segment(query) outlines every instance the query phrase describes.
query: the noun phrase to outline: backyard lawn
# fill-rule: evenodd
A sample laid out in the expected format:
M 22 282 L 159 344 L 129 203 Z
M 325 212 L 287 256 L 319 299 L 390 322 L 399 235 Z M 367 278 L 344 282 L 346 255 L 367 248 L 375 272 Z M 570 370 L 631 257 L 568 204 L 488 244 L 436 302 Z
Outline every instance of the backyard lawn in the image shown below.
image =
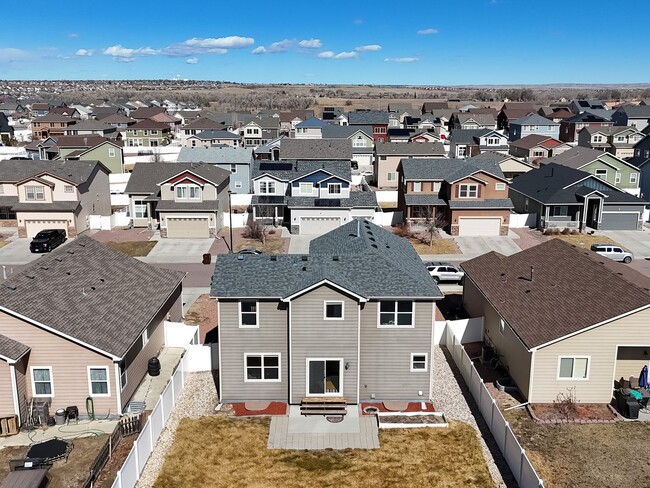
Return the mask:
M 581 487 L 648 486 L 650 477 L 650 465 L 647 460 L 646 439 L 650 438 L 650 424 L 643 422 L 619 422 L 611 424 L 579 424 L 545 425 L 534 423 L 525 410 L 504 411 L 506 417 L 546 487 Z
M 376 450 L 314 451 L 267 450 L 269 419 L 231 419 L 221 416 L 194 419 L 181 420 L 172 446 L 166 456 L 164 465 L 154 487 L 159 488 L 208 486 L 212 487 L 251 486 L 259 487 L 276 486 L 287 488 L 311 486 L 318 487 L 391 487 L 399 486 L 474 487 L 494 487 L 474 429 L 465 423 L 451 422 L 449 428 L 397 429 L 379 432 L 381 448 Z
M 73 440 L 73 449 L 69 456 L 67 461 L 63 460 L 55 461 L 49 472 L 51 480 L 47 488 L 77 488 L 82 485 L 88 476 L 90 467 L 100 450 L 103 446 L 107 439 L 106 435 L 78 438 Z M 0 449 L 0 481 L 4 479 L 9 472 L 9 461 L 24 458 L 29 448 L 28 446 L 22 446 L 18 447 L 11 447 Z
M 110 241 L 105 244 L 124 253 L 132 257 L 136 257 L 147 256 L 149 253 L 157 243 L 157 241 L 141 241 L 119 242 L 114 242 Z
M 271 235 L 266 237 L 266 241 L 264 244 L 258 239 L 250 239 L 242 238 L 239 242 L 235 244 L 235 253 L 243 249 L 256 249 L 267 254 L 279 254 L 287 252 L 285 244 L 286 239 L 275 235 Z

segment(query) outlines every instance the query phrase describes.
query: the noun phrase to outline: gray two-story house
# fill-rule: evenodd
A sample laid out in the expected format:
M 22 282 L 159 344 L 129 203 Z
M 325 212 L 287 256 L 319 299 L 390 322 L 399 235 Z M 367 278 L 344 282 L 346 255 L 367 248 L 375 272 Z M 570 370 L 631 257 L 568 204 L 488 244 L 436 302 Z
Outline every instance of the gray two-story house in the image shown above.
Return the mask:
M 218 310 L 219 380 L 221 401 L 272 400 L 298 404 L 306 400 L 319 399 L 357 404 L 363 401 L 402 400 L 428 400 L 431 396 L 431 381 L 434 373 L 432 328 L 435 320 L 436 303 L 442 296 L 417 254 L 407 241 L 367 221 L 355 220 L 312 241 L 308 255 L 218 255 L 211 292 Z
M 230 172 L 230 189 L 233 193 L 242 194 L 246 194 L 251 193 L 250 181 L 251 177 L 251 166 L 253 159 L 253 148 L 233 147 L 221 145 L 220 146 L 204 148 L 200 147 L 182 147 L 176 162 L 182 163 L 203 163 L 210 164 L 227 171 Z
M 215 237 L 222 225 L 224 211 L 228 209 L 229 172 L 212 165 L 199 163 L 136 163 L 124 193 L 130 196 L 129 210 L 133 226 L 154 229 L 159 226 L 161 238 L 204 238 Z

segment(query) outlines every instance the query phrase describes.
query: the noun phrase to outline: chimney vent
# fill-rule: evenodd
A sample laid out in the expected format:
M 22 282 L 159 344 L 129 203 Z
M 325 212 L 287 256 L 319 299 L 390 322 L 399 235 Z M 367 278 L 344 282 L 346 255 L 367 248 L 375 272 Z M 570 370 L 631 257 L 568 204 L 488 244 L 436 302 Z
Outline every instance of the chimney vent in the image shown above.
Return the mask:
M 306 255 L 304 255 L 301 257 L 302 261 L 308 261 L 308 256 Z

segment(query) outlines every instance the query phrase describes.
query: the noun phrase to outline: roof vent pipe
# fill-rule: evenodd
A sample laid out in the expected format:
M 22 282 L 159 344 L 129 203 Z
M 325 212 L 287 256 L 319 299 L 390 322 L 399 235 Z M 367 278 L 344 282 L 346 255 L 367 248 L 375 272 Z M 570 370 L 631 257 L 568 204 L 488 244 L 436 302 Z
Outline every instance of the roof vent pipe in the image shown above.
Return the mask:
M 532 283 L 534 276 L 534 267 L 532 266 L 530 266 L 530 280 Z

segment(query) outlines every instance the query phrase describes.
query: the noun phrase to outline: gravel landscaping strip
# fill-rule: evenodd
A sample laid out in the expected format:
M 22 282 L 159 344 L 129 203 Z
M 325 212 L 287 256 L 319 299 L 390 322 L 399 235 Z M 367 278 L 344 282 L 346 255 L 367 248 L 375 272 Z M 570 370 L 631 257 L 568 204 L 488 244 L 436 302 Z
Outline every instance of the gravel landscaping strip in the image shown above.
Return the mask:
M 189 375 L 185 386 L 176 405 L 172 411 L 166 426 L 162 432 L 136 486 L 138 488 L 148 488 L 152 487 L 162 468 L 166 454 L 173 444 L 176 430 L 181 419 L 186 418 L 194 419 L 209 415 L 214 414 L 214 408 L 218 402 L 215 386 L 211 372 L 197 372 Z
M 470 392 L 452 358 L 446 348 L 434 347 L 434 363 L 436 370 L 432 384 L 432 396 L 437 411 L 443 412 L 447 419 L 454 419 L 467 423 L 476 429 L 478 437 L 488 468 L 496 486 L 516 487 L 517 484 L 511 472 L 477 406 Z

